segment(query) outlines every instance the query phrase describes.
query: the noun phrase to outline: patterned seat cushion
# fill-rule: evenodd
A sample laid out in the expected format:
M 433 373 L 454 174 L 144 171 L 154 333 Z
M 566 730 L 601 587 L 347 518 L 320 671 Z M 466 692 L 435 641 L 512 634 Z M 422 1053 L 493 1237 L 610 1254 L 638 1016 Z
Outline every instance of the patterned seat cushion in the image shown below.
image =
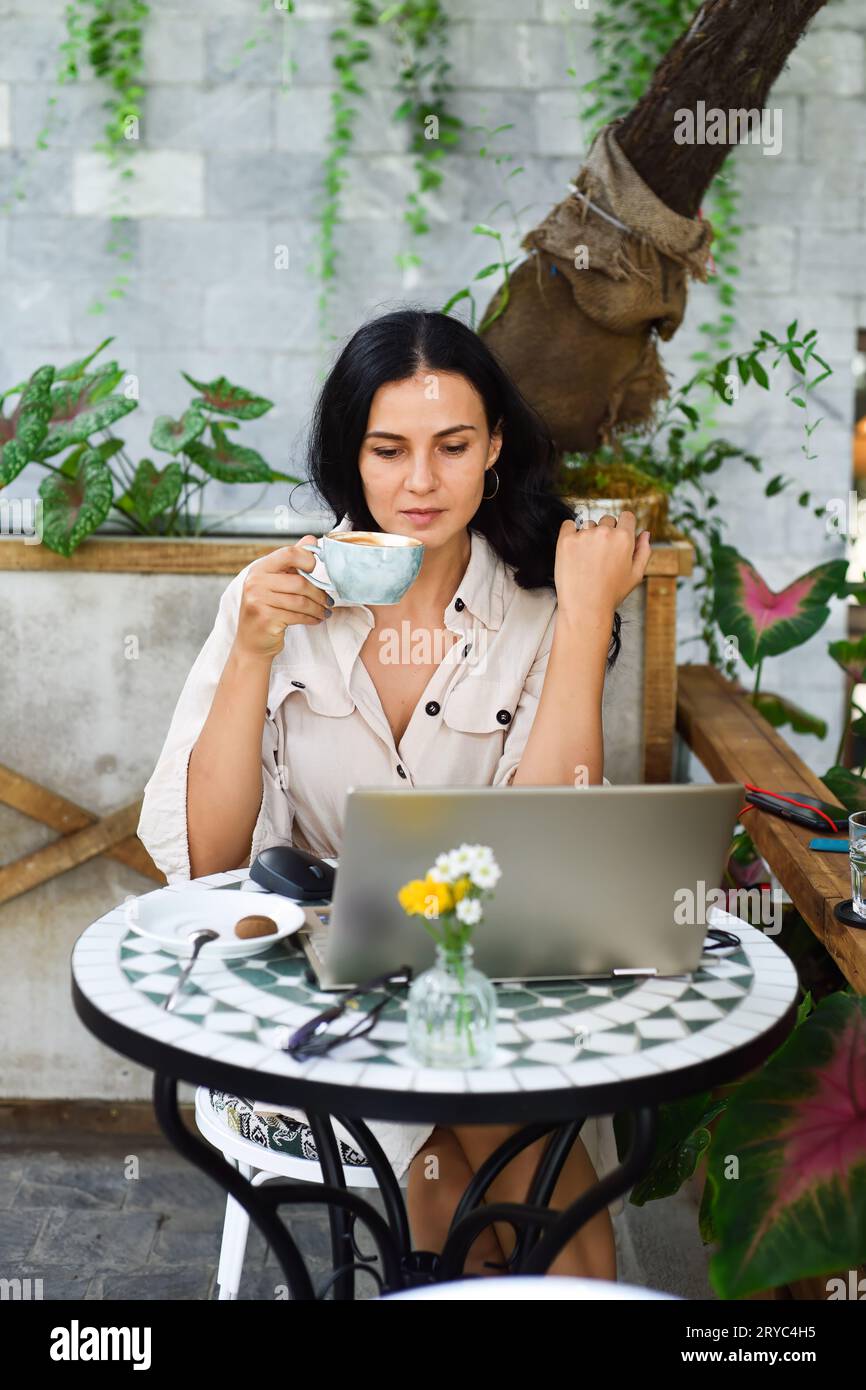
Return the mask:
M 314 1137 L 308 1126 L 288 1116 L 277 1113 L 262 1113 L 253 1111 L 251 1100 L 216 1090 L 209 1090 L 210 1102 L 215 1113 L 228 1128 L 241 1137 L 265 1148 L 300 1159 L 317 1162 L 318 1156 Z M 342 1163 L 347 1166 L 367 1167 L 364 1156 L 343 1140 L 337 1139 Z

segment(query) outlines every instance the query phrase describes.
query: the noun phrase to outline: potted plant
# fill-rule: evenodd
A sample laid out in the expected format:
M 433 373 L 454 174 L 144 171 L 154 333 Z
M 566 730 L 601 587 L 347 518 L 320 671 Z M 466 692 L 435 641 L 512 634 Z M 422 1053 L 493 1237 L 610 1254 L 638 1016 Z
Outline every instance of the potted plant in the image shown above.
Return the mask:
M 700 400 L 732 406 L 745 388 L 770 389 L 771 376 L 784 362 L 796 376 L 785 394 L 804 414 L 804 452 L 810 460 L 809 443 L 818 423 L 808 420 L 808 395 L 832 370 L 817 351 L 817 330 L 800 333 L 795 319 L 782 339 L 763 329 L 744 352 L 728 355 L 700 368 L 665 400 L 650 425 L 621 432 L 588 453 L 560 454 L 555 479 L 559 491 L 570 506 L 582 506 L 591 520 L 628 509 L 636 513 L 638 529 L 648 528 L 654 541 L 687 539 L 694 549 L 699 575 L 693 583 L 699 600 L 701 632 L 711 663 L 731 676 L 735 663 L 725 657 L 716 635 L 713 548 L 722 542 L 724 530 L 712 477 L 734 461 L 761 473 L 763 464 L 756 455 L 722 437 L 696 404 Z M 778 496 L 795 483 L 778 475 L 766 482 L 765 496 Z M 806 489 L 797 494 L 799 506 L 810 506 L 811 493 Z M 822 370 L 810 378 L 813 363 Z M 815 516 L 823 516 L 825 509 L 818 507 Z
M 816 1006 L 808 993 L 799 1007 L 797 1024 L 785 1042 L 757 1071 L 728 1086 L 661 1107 L 656 1152 L 650 1171 L 632 1190 L 629 1201 L 636 1206 L 674 1194 L 702 1168 L 704 1184 L 698 1220 L 704 1243 L 716 1246 L 709 1265 L 710 1281 L 720 1299 L 746 1298 L 809 1281 L 807 1297 L 834 1299 L 865 1296 L 866 1168 L 859 1086 L 866 1071 L 866 1001 L 849 988 L 833 992 Z M 614 1124 L 621 1157 L 627 1144 L 619 1117 Z
M 168 457 L 161 468 L 147 457 L 134 464 L 121 440 L 112 435 L 109 427 L 138 406 L 125 372 L 115 360 L 90 370 L 93 361 L 113 339 L 108 337 L 88 356 L 59 369 L 49 364 L 38 368 L 28 380 L 6 390 L 0 398 L 0 488 L 5 487 L 30 464 L 48 472 L 39 487 L 42 517 L 41 541 L 52 551 L 67 558 L 109 519 L 123 533 L 135 536 L 185 537 L 206 534 L 201 517 L 192 515 L 192 503 L 211 479 L 230 484 L 266 484 L 279 481 L 299 483 L 298 479 L 273 469 L 256 450 L 241 445 L 230 436 L 243 422 L 258 418 L 271 409 L 273 402 L 222 377 L 207 383 L 181 373 L 196 393 L 179 419 L 159 415 L 149 436 L 153 450 Z M 3 407 L 10 396 L 19 398 L 8 415 Z M 97 432 L 106 436 L 96 443 Z
M 668 538 L 668 488 L 633 464 L 616 457 L 615 450 L 599 451 L 588 457 L 571 454 L 563 455 L 557 474 L 557 489 L 568 505 L 585 520 L 598 521 L 603 514 L 619 516 L 622 511 L 631 510 L 635 513 L 637 531 L 648 529 L 654 541 Z
M 15 807 L 28 812 L 7 831 L 6 898 L 52 880 L 56 874 L 84 866 L 104 880 L 95 901 L 118 901 L 117 871 L 125 874 L 124 890 L 138 893 L 164 880 L 134 836 L 136 804 L 159 755 L 179 690 L 212 627 L 219 598 L 232 576 L 283 541 L 274 524 L 274 536 L 242 540 L 207 534 L 199 507 L 204 486 L 211 479 L 238 485 L 298 481 L 271 468 L 262 455 L 236 438 L 243 424 L 270 411 L 272 401 L 226 380 L 200 381 L 186 374 L 193 398 L 179 419 L 157 417 L 150 438 L 153 456 L 134 461 L 112 429 L 138 406 L 134 384 L 117 361 L 95 362 L 112 339 L 108 338 L 87 356 L 63 366 L 43 365 L 0 395 L 0 609 L 16 619 L 9 635 L 14 643 L 31 633 L 33 659 L 10 659 L 6 743 Z M 52 721 L 32 721 L 32 710 L 44 707 L 46 690 L 63 692 L 63 738 L 58 740 Z M 3 489 L 29 469 L 44 475 L 30 496 L 6 500 Z M 84 837 L 60 857 L 45 836 L 46 826 L 61 834 L 80 831 Z M 32 911 L 45 912 L 48 906 L 34 898 Z M 111 824 L 87 829 L 106 815 Z M 21 525 L 26 513 L 33 515 L 33 527 Z M 288 505 L 285 526 L 293 525 Z

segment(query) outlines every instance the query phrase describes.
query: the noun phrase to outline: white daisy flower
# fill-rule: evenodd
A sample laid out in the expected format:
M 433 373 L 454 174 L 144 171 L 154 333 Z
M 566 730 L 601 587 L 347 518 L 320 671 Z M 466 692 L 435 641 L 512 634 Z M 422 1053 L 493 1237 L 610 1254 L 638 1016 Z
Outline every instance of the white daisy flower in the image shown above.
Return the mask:
M 490 891 L 494 889 L 501 875 L 501 871 L 494 861 L 487 863 L 477 864 L 472 873 L 472 881 L 477 887 Z
M 463 875 L 471 872 L 475 858 L 474 847 L 464 842 L 458 848 L 451 851 L 448 857 L 450 871 L 455 879 Z
M 497 865 L 492 850 L 489 846 L 480 845 L 476 847 L 475 863 L 476 869 L 481 867 L 497 869 Z
M 450 881 L 451 877 L 450 857 L 448 853 L 440 853 L 437 857 L 433 865 L 426 871 L 428 876 L 440 881 Z
M 456 905 L 455 912 L 458 920 L 469 925 L 475 925 L 481 920 L 483 913 L 481 902 L 477 898 L 463 897 Z

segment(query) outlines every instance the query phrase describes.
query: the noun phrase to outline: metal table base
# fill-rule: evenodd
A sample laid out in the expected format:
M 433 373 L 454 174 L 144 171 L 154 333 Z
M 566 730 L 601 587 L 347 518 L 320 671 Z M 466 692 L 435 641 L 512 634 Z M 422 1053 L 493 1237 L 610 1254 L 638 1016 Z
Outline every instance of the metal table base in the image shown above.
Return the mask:
M 161 1129 L 178 1152 L 204 1172 L 245 1209 L 271 1247 L 280 1263 L 292 1300 L 322 1300 L 332 1288 L 334 1300 L 353 1301 L 357 1272 L 367 1272 L 383 1294 L 465 1276 L 465 1260 L 478 1235 L 495 1221 L 508 1222 L 516 1231 L 515 1244 L 506 1261 L 507 1274 L 544 1275 L 568 1241 L 609 1203 L 626 1194 L 648 1171 L 655 1150 L 657 1106 L 642 1106 L 626 1112 L 632 1117 L 631 1145 L 626 1160 L 562 1211 L 547 1206 L 566 1160 L 586 1117 L 581 1115 L 566 1123 L 531 1123 L 509 1137 L 491 1154 L 470 1182 L 459 1203 L 442 1253 L 413 1249 L 402 1189 L 378 1141 L 363 1120 L 324 1112 L 305 1111 L 315 1142 L 324 1182 L 314 1184 L 269 1182 L 256 1187 L 181 1121 L 177 1097 L 178 1078 L 157 1071 L 154 1081 L 154 1107 Z M 303 1257 L 278 1210 L 288 1205 L 326 1204 L 328 1209 L 333 1271 L 319 1288 L 315 1288 Z M 534 1174 L 525 1203 L 487 1203 L 483 1200 L 491 1184 L 514 1157 L 545 1135 L 549 1137 Z M 366 1200 L 347 1188 L 332 1119 L 344 1126 L 374 1174 L 385 1206 L 385 1218 Z M 374 1248 L 367 1254 L 358 1247 L 356 1222 L 361 1221 Z

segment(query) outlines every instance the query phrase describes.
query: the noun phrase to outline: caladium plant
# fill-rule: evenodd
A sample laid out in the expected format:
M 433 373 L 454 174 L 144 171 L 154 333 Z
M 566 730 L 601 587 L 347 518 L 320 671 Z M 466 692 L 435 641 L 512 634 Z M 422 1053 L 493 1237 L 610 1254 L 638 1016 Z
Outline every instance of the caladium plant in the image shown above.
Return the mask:
M 706 1155 L 706 1178 L 699 1218 L 702 1239 L 717 1246 L 709 1265 L 709 1278 L 720 1299 L 734 1299 L 801 1279 L 856 1267 L 866 1253 L 866 1000 L 849 989 L 832 992 L 815 1008 L 810 994 L 802 1001 L 792 1033 L 760 1068 L 720 1097 L 708 1091 L 660 1108 L 655 1156 L 649 1172 L 632 1190 L 630 1201 L 637 1206 L 672 1194 L 694 1173 L 701 1158 Z M 616 1122 L 619 1155 L 623 1158 L 631 1140 Z
M 135 464 L 109 427 L 138 406 L 136 394 L 121 387 L 126 374 L 114 360 L 91 370 L 93 361 L 113 339 L 108 337 L 89 355 L 58 369 L 51 365 L 39 366 L 28 379 L 0 395 L 0 490 L 32 463 L 50 472 L 39 487 L 43 515 L 42 540 L 49 548 L 67 557 L 112 514 L 127 533 L 167 536 L 207 533 L 191 516 L 191 503 L 211 479 L 232 483 L 300 482 L 295 477 L 272 469 L 258 451 L 238 445 L 227 432 L 239 429 L 239 421 L 257 418 L 272 408 L 273 402 L 221 377 L 207 383 L 181 373 L 198 393 L 179 419 L 157 416 L 149 439 L 153 449 L 171 456 L 161 470 L 149 457 Z M 4 407 L 7 398 L 19 397 L 10 413 Z
M 768 656 L 781 654 L 807 641 L 821 628 L 829 615 L 828 600 L 839 593 L 845 582 L 848 565 L 844 559 L 825 562 L 796 579 L 778 592 L 772 590 L 753 565 L 732 546 L 718 544 L 713 547 L 713 562 L 716 576 L 714 614 L 723 634 L 737 638 L 739 653 L 750 667 L 755 668 Z
M 776 1285 L 857 1266 L 866 1257 L 866 999 L 842 990 L 824 999 L 759 1071 L 736 1089 L 715 1131 L 706 1171 L 716 1251 L 710 1262 L 710 1279 L 721 1299 L 737 1298 Z
M 866 734 L 866 711 L 857 703 L 856 694 L 857 688 L 863 684 L 866 667 L 866 636 L 861 635 L 857 640 L 840 640 L 828 644 L 828 652 L 849 678 L 846 712 L 842 722 L 842 730 L 835 760 L 837 765 L 842 764 L 849 724 L 852 733 L 861 738 Z M 863 809 L 858 806 L 852 809 Z
M 828 599 L 844 593 L 848 564 L 844 559 L 825 562 L 796 579 L 779 591 L 772 590 L 753 565 L 732 546 L 716 542 L 711 549 L 715 584 L 713 615 L 726 641 L 733 638 L 744 661 L 757 672 L 751 700 L 773 727 L 788 725 L 796 732 L 826 737 L 826 722 L 802 709 L 784 696 L 759 689 L 762 663 L 767 656 L 779 655 L 809 640 L 823 625 L 829 616 Z

